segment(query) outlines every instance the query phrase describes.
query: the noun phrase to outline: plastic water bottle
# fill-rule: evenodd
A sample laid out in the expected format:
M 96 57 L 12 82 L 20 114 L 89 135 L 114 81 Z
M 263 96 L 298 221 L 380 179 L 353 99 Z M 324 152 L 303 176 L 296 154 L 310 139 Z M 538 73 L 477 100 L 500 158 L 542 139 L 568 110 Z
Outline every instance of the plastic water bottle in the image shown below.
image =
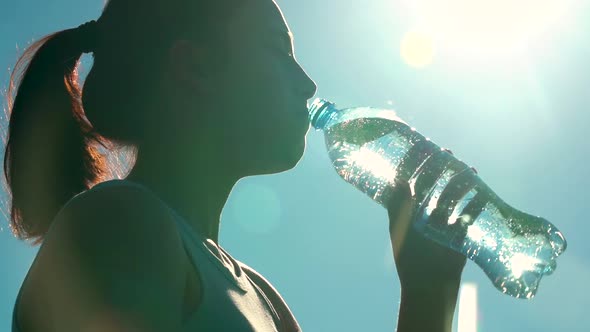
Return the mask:
M 391 110 L 366 107 L 358 107 L 339 110 L 334 104 L 323 99 L 316 99 L 309 108 L 311 125 L 318 130 L 323 130 L 329 156 L 337 173 L 345 180 L 380 204 L 386 207 L 390 195 L 399 183 L 407 183 L 416 202 L 414 226 L 421 234 L 434 241 L 461 253 L 474 262 L 484 271 L 498 290 L 513 297 L 530 299 L 535 295 L 542 276 L 551 274 L 556 267 L 556 259 L 566 248 L 566 240 L 558 229 L 545 219 L 522 212 L 508 205 L 481 180 L 475 169 L 454 157 L 449 150 L 440 147 L 409 126 Z

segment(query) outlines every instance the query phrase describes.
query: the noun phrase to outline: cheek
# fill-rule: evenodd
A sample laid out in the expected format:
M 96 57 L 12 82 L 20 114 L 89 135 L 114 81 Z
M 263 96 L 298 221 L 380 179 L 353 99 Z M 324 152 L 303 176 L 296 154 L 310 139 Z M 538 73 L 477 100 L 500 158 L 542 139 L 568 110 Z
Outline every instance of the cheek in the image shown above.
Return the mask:
M 243 117 L 237 121 L 232 121 L 231 128 L 226 128 L 228 134 L 225 138 L 229 149 L 234 150 L 239 150 L 244 157 L 249 158 L 257 158 L 265 159 L 297 143 L 295 132 L 292 128 L 286 128 L 281 125 L 281 122 L 271 115 L 259 114 L 255 113 L 248 117 Z
M 259 96 L 265 94 L 271 97 L 282 94 L 286 87 L 289 81 L 285 71 L 285 65 L 278 60 L 277 57 L 267 52 L 258 52 L 257 56 L 244 57 L 241 62 L 236 67 L 237 79 L 243 84 L 242 89 L 249 92 L 247 96 Z
M 285 86 L 284 75 L 275 60 L 260 55 L 257 59 L 242 58 L 239 62 L 235 62 L 229 67 L 224 94 L 219 97 L 226 106 L 228 117 L 228 129 L 231 133 L 231 140 L 238 144 L 256 147 L 261 145 L 269 147 L 276 143 L 283 146 L 293 139 L 294 122 L 287 113 L 289 100 Z

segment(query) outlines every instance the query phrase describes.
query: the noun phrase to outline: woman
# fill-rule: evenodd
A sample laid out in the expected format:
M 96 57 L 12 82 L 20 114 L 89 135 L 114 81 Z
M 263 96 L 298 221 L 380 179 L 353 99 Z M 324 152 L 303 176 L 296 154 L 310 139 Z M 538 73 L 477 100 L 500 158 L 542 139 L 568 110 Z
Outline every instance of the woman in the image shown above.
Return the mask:
M 244 0 L 156 1 L 110 0 L 98 20 L 48 36 L 30 47 L 20 60 L 14 73 L 24 71 L 9 106 L 11 113 L 5 170 L 12 196 L 11 225 L 16 235 L 42 244 L 20 290 L 14 308 L 13 331 L 299 331 L 299 324 L 276 289 L 262 276 L 218 246 L 219 216 L 233 185 L 241 178 L 251 175 L 277 173 L 293 168 L 302 156 L 309 127 L 306 104 L 317 88 L 295 59 L 291 34 L 278 5 L 271 0 Z M 389 212 L 391 239 L 402 291 L 397 331 L 450 331 L 464 258 L 416 235 L 409 226 L 413 203 L 406 186 L 393 198 Z M 108 166 L 97 152 L 97 143 L 109 148 L 108 143 L 137 147 L 136 162 L 125 180 L 103 181 Z M 94 55 L 94 63 L 81 92 L 78 85 L 76 67 L 82 52 Z

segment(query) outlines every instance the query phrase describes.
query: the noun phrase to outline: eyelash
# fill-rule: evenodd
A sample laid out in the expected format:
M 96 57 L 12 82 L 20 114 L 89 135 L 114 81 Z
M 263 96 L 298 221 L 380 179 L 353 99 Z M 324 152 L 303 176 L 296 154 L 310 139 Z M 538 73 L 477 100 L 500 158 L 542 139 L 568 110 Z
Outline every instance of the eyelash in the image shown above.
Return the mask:
M 285 48 L 283 47 L 275 47 L 275 51 L 280 55 L 284 55 L 286 54 L 290 57 L 292 57 L 293 53 L 289 48 L 289 50 L 285 52 Z
M 280 48 L 276 48 L 275 50 L 278 54 L 281 58 L 282 57 L 286 56 L 287 59 L 293 59 L 294 57 L 293 52 L 290 50 L 286 52 L 285 51 L 284 49 Z

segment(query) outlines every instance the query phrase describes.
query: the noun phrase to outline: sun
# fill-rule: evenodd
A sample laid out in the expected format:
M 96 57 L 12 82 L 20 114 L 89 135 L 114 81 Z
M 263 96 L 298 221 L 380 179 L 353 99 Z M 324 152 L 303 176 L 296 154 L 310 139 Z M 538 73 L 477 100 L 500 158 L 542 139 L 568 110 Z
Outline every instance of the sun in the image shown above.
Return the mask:
M 400 53 L 403 60 L 410 66 L 418 68 L 422 68 L 432 63 L 434 56 L 434 43 L 432 37 L 425 33 L 417 31 L 410 31 L 402 39 L 400 47 Z

